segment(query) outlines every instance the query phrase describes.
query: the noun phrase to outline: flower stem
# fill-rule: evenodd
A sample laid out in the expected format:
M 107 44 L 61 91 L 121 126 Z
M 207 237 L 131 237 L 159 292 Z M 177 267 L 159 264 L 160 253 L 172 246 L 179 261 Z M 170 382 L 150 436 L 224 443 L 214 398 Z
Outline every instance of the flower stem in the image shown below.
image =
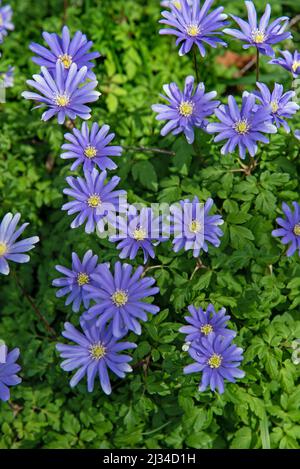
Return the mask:
M 176 153 L 172 151 L 162 149 L 158 148 L 147 147 L 141 146 L 123 146 L 124 149 L 128 151 L 141 152 L 146 152 L 144 153 L 150 152 L 164 154 L 172 156 L 175 156 Z
M 259 82 L 260 78 L 260 54 L 259 49 L 257 49 L 256 64 L 256 82 Z
M 195 45 L 193 48 L 193 60 L 196 77 L 197 83 L 198 85 L 200 82 L 200 78 L 198 66 L 197 57 L 197 49 Z

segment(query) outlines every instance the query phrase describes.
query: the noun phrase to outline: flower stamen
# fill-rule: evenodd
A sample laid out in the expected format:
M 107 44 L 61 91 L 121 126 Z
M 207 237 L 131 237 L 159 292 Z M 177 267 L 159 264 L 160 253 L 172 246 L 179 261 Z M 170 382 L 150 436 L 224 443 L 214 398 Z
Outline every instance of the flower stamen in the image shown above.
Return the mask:
M 190 224 L 189 225 L 189 231 L 192 233 L 196 234 L 200 232 L 202 227 L 201 223 L 197 220 L 192 220 Z
M 92 345 L 89 347 L 90 357 L 94 360 L 99 360 L 105 356 L 106 352 L 106 347 L 99 342 L 99 343 Z
M 77 277 L 77 280 L 78 286 L 82 286 L 88 284 L 89 282 L 89 275 L 85 273 L 79 273 Z
M 276 101 L 273 101 L 269 104 L 271 104 L 272 112 L 273 113 L 275 114 L 279 109 L 279 105 L 278 101 L 274 100 Z
M 187 26 L 186 29 L 187 34 L 192 37 L 195 37 L 199 35 L 201 31 L 198 25 L 196 24 L 191 24 Z
M 84 154 L 87 158 L 92 159 L 97 155 L 97 151 L 96 147 L 89 145 L 85 148 L 84 153 Z
M 7 245 L 4 243 L 0 243 L 0 257 L 4 255 L 7 251 Z
M 146 231 L 141 227 L 136 229 L 135 229 L 133 233 L 133 238 L 137 241 L 144 241 L 147 235 Z
M 250 129 L 250 126 L 247 120 L 248 119 L 244 119 L 236 122 L 233 127 L 235 131 L 239 134 L 244 135 L 248 133 Z
M 221 355 L 214 353 L 209 359 L 207 363 L 210 367 L 211 368 L 216 369 L 220 367 L 222 362 L 223 358 Z
M 300 61 L 297 61 L 297 60 L 293 62 L 292 68 L 293 72 L 297 72 L 297 71 L 300 66 Z
M 60 107 L 67 107 L 70 102 L 70 97 L 65 94 L 60 94 L 56 96 L 54 100 L 56 105 Z
M 63 55 L 59 55 L 58 59 L 59 59 L 62 64 L 63 64 L 65 69 L 69 69 L 72 63 L 72 56 L 67 54 L 61 54 Z
M 194 104 L 190 101 L 182 101 L 179 107 L 179 112 L 182 116 L 186 117 L 190 117 L 193 113 L 194 109 Z
M 96 208 L 100 206 L 101 204 L 101 200 L 99 195 L 97 194 L 91 194 L 87 200 L 87 204 L 92 208 Z
M 120 307 L 125 305 L 128 301 L 128 294 L 123 290 L 116 290 L 111 297 L 112 300 L 115 305 L 115 306 Z
M 300 236 L 300 223 L 299 223 L 294 226 L 294 230 L 293 230 L 295 235 L 298 236 Z
M 265 32 L 258 29 L 253 31 L 252 32 L 252 38 L 253 42 L 257 44 L 261 44 L 264 43 L 267 37 L 266 33 Z
M 213 328 L 210 324 L 207 324 L 203 325 L 200 329 L 201 333 L 202 333 L 207 336 L 208 335 L 213 332 Z

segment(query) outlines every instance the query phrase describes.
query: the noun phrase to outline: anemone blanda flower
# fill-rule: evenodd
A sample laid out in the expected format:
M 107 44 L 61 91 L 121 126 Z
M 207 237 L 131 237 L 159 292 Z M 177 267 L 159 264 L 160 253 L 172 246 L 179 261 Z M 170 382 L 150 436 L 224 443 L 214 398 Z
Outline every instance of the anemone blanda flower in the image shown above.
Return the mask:
M 16 362 L 19 357 L 20 353 L 19 349 L 15 348 L 10 352 L 7 355 L 4 362 L 0 361 L 0 400 L 5 401 L 9 400 L 10 396 L 10 391 L 8 387 L 18 385 L 22 381 L 20 377 L 17 376 L 17 373 L 22 369 Z
M 90 61 L 101 56 L 98 52 L 88 52 L 94 43 L 91 41 L 87 41 L 87 37 L 79 31 L 77 31 L 72 39 L 70 37 L 70 32 L 68 26 L 63 26 L 61 37 L 55 33 L 42 32 L 43 37 L 50 49 L 33 42 L 30 45 L 30 50 L 37 54 L 37 57 L 32 57 L 33 62 L 34 62 L 40 66 L 45 66 L 53 74 L 55 71 L 57 61 L 60 61 L 66 71 L 71 67 L 72 63 L 76 63 L 78 70 L 84 66 L 87 66 L 87 78 L 94 80 L 96 79 L 95 74 L 90 70 L 96 65 Z
M 227 328 L 227 323 L 231 317 L 226 314 L 226 309 L 223 307 L 217 312 L 212 304 L 208 304 L 206 311 L 201 308 L 202 307 L 196 308 L 193 304 L 188 307 L 191 316 L 185 316 L 185 319 L 190 325 L 181 327 L 179 331 L 187 335 L 185 341 L 192 344 L 213 333 L 223 336 L 228 336 L 235 337 L 236 332 Z
M 287 256 L 292 256 L 298 249 L 300 257 L 300 206 L 297 202 L 293 202 L 294 211 L 291 210 L 289 206 L 285 203 L 282 204 L 282 209 L 284 214 L 286 218 L 282 218 L 280 217 L 276 219 L 277 223 L 281 228 L 272 231 L 272 235 L 275 237 L 282 237 L 281 241 L 283 245 L 290 244 L 290 246 L 287 252 Z
M 13 86 L 14 82 L 14 67 L 10 66 L 9 66 L 7 71 L 5 72 L 0 72 L 0 81 L 1 87 L 8 88 Z
M 288 25 L 289 19 L 288 17 L 281 17 L 269 24 L 271 13 L 271 8 L 269 4 L 266 5 L 265 12 L 258 23 L 256 10 L 252 1 L 245 1 L 248 13 L 248 23 L 244 20 L 233 15 L 230 15 L 236 22 L 242 30 L 232 29 L 229 28 L 224 30 L 224 33 L 228 34 L 246 43 L 242 46 L 245 49 L 255 46 L 261 54 L 274 57 L 275 53 L 273 49 L 274 45 L 284 40 L 292 37 L 290 32 L 285 31 Z
M 162 98 L 166 100 L 169 104 L 158 104 L 152 105 L 152 110 L 158 113 L 156 120 L 168 120 L 167 124 L 161 129 L 161 135 L 165 136 L 171 131 L 174 136 L 182 132 L 184 133 L 189 144 L 193 143 L 194 139 L 194 128 L 204 128 L 207 123 L 206 117 L 211 116 L 220 102 L 213 100 L 218 94 L 214 91 L 205 94 L 205 87 L 203 83 L 198 84 L 194 90 L 194 76 L 188 76 L 185 81 L 184 92 L 180 91 L 176 83 L 166 84 L 163 88 L 167 96 L 162 95 Z
M 300 75 L 300 54 L 297 50 L 292 54 L 291 52 L 287 51 L 280 51 L 281 57 L 273 59 L 268 63 L 278 65 L 282 67 L 292 73 L 293 77 L 296 78 Z
M 86 222 L 85 229 L 85 233 L 92 233 L 97 226 L 98 232 L 103 232 L 107 220 L 113 212 L 122 211 L 126 204 L 123 199 L 126 194 L 125 190 L 114 190 L 120 182 L 120 178 L 116 176 L 113 177 L 106 183 L 107 174 L 106 170 L 100 173 L 94 168 L 91 173 L 89 170 L 84 171 L 84 178 L 80 177 L 75 178 L 71 176 L 67 177 L 66 180 L 70 187 L 63 190 L 63 193 L 75 199 L 63 205 L 62 210 L 67 210 L 68 216 L 77 213 L 75 218 L 71 224 L 71 228 L 77 228 Z
M 12 14 L 13 16 L 12 8 L 8 5 L 1 6 L 2 4 L 2 0 L 0 0 L 0 43 L 2 43 L 4 39 L 5 35 L 6 37 L 8 33 L 8 31 L 12 31 L 14 28 L 14 26 L 12 22 Z
M 228 46 L 225 42 L 217 36 L 223 33 L 219 30 L 225 27 L 228 23 L 224 21 L 227 17 L 223 12 L 224 8 L 220 7 L 208 13 L 210 8 L 215 0 L 205 0 L 203 6 L 200 5 L 200 0 L 193 0 L 191 7 L 186 0 L 180 0 L 180 9 L 177 4 L 171 3 L 169 7 L 171 11 L 162 11 L 163 18 L 159 22 L 169 27 L 159 31 L 160 34 L 169 34 L 177 36 L 176 45 L 181 44 L 179 51 L 179 55 L 185 55 L 190 51 L 194 44 L 198 47 L 200 54 L 204 57 L 206 54 L 205 44 L 215 48 L 219 45 Z
M 243 350 L 232 343 L 232 336 L 224 337 L 213 333 L 203 338 L 197 343 L 193 343 L 188 352 L 195 361 L 195 363 L 189 365 L 184 368 L 184 374 L 202 372 L 202 380 L 199 387 L 200 392 L 205 391 L 208 385 L 213 392 L 217 388 L 221 395 L 224 391 L 224 378 L 231 382 L 235 382 L 237 378 L 243 378 L 246 374 L 238 368 L 243 359 Z
M 271 106 L 261 107 L 259 110 L 255 103 L 256 95 L 244 92 L 243 96 L 241 109 L 240 110 L 233 96 L 228 96 L 228 105 L 221 105 L 214 113 L 221 122 L 208 124 L 206 129 L 208 133 L 218 133 L 214 140 L 216 142 L 227 140 L 221 151 L 222 155 L 234 152 L 237 146 L 241 158 L 244 159 L 248 150 L 252 158 L 257 153 L 258 147 L 257 142 L 269 143 L 269 139 L 264 134 L 272 134 L 277 132 L 277 128 L 272 123 Z
M 217 248 L 220 244 L 220 238 L 223 234 L 222 230 L 218 227 L 224 223 L 224 221 L 220 215 L 208 215 L 213 205 L 213 201 L 210 197 L 204 204 L 200 203 L 198 197 L 195 196 L 192 202 L 187 199 L 171 207 L 171 212 L 174 236 L 173 245 L 174 252 L 177 252 L 183 248 L 187 251 L 193 249 L 193 257 L 198 257 L 201 251 L 202 250 L 206 252 L 208 251 L 208 244 L 212 244 Z
M 97 100 L 100 95 L 95 89 L 97 85 L 98 81 L 91 81 L 85 84 L 81 84 L 87 79 L 87 67 L 83 67 L 78 70 L 77 66 L 74 62 L 65 74 L 64 68 L 61 62 L 57 61 L 54 78 L 49 72 L 46 67 L 41 67 L 42 75 L 33 75 L 33 80 L 27 80 L 27 84 L 36 89 L 39 93 L 26 91 L 21 94 L 26 99 L 34 100 L 41 103 L 34 108 L 46 107 L 49 109 L 43 113 L 42 120 L 47 121 L 55 115 L 57 115 L 58 123 L 62 125 L 67 117 L 73 120 L 78 116 L 82 119 L 86 120 L 91 117 L 91 110 L 86 104 Z
M 286 132 L 290 132 L 290 128 L 288 124 L 285 119 L 289 119 L 299 110 L 299 106 L 294 102 L 290 102 L 296 95 L 295 91 L 291 91 L 284 93 L 283 86 L 280 84 L 275 83 L 274 89 L 271 94 L 269 88 L 265 84 L 261 83 L 256 83 L 260 91 L 254 91 L 253 94 L 257 97 L 261 104 L 258 109 L 263 109 L 267 106 L 271 106 L 272 121 L 279 129 L 282 125 L 286 131 Z
M 117 146 L 109 145 L 116 135 L 113 133 L 109 133 L 110 127 L 107 125 L 103 125 L 100 129 L 97 123 L 93 123 L 90 130 L 88 125 L 85 121 L 82 125 L 81 130 L 74 128 L 73 130 L 73 134 L 67 132 L 64 136 L 69 143 L 62 144 L 62 149 L 67 151 L 61 154 L 61 159 L 75 159 L 75 160 L 71 167 L 71 171 L 75 169 L 81 164 L 83 164 L 83 169 L 92 171 L 93 167 L 97 166 L 102 170 L 108 169 L 112 170 L 117 168 L 117 166 L 110 158 L 110 156 L 120 156 L 122 153 L 122 146 Z
M 155 254 L 154 246 L 167 239 L 164 235 L 161 217 L 156 216 L 151 208 L 143 208 L 139 211 L 135 206 L 130 206 L 125 217 L 119 216 L 113 226 L 117 231 L 117 233 L 109 238 L 111 242 L 117 242 L 117 248 L 121 251 L 119 255 L 121 259 L 129 258 L 134 259 L 138 253 L 139 250 L 142 250 L 144 257 L 144 263 L 146 263 L 149 257 L 154 258 Z
M 52 285 L 60 288 L 56 294 L 57 298 L 68 295 L 65 304 L 68 305 L 72 303 L 72 310 L 75 312 L 79 312 L 82 302 L 85 308 L 89 308 L 90 300 L 86 297 L 85 286 L 89 284 L 93 284 L 93 280 L 91 279 L 91 275 L 98 272 L 99 268 L 98 263 L 98 256 L 93 254 L 93 253 L 90 249 L 85 253 L 82 262 L 74 251 L 72 254 L 72 270 L 60 265 L 56 265 L 56 270 L 64 275 L 64 277 L 56 279 L 53 281 Z
M 147 298 L 159 292 L 158 288 L 153 286 L 155 283 L 155 279 L 150 277 L 142 277 L 143 271 L 143 266 L 138 267 L 134 273 L 132 266 L 127 264 L 123 264 L 116 262 L 113 275 L 106 264 L 100 266 L 100 273 L 92 275 L 92 279 L 96 282 L 96 286 L 87 285 L 85 289 L 89 292 L 90 296 L 97 304 L 91 307 L 84 316 L 88 320 L 98 317 L 97 323 L 100 328 L 111 319 L 113 335 L 116 337 L 124 336 L 129 329 L 139 335 L 141 334 L 141 326 L 138 320 L 147 321 L 147 313 L 155 314 L 159 311 L 158 307 L 143 301 Z
M 27 223 L 22 224 L 18 229 L 17 226 L 21 216 L 18 212 L 15 216 L 11 213 L 7 213 L 2 220 L 0 227 L 0 274 L 9 275 L 10 269 L 7 261 L 10 261 L 18 263 L 27 263 L 30 259 L 29 255 L 24 254 L 34 248 L 36 243 L 39 242 L 39 237 L 35 236 L 17 241 L 17 240 L 29 224 Z
M 126 349 L 132 349 L 136 348 L 136 344 L 128 342 L 118 342 L 112 335 L 111 327 L 105 328 L 106 327 L 98 328 L 94 321 L 85 322 L 82 318 L 80 324 L 83 332 L 79 332 L 72 324 L 68 323 L 64 324 L 65 330 L 61 333 L 64 337 L 73 341 L 76 345 L 57 344 L 57 349 L 64 360 L 61 364 L 61 368 L 65 371 L 72 371 L 77 369 L 70 382 L 71 387 L 75 387 L 82 378 L 87 375 L 87 382 L 88 392 L 92 392 L 94 388 L 95 377 L 99 379 L 102 390 L 109 395 L 111 392 L 111 385 L 108 373 L 108 369 L 120 378 L 124 378 L 126 373 L 133 371 L 129 363 L 133 359 L 128 355 L 118 353 Z

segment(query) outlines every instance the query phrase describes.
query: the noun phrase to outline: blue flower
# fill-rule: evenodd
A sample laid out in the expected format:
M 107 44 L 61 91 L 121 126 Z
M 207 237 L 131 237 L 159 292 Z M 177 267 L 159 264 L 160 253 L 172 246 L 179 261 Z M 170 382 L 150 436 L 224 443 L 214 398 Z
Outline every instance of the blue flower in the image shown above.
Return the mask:
M 73 341 L 76 345 L 57 344 L 57 349 L 64 360 L 61 364 L 61 368 L 65 371 L 72 371 L 77 369 L 70 382 L 70 387 L 75 387 L 84 376 L 87 376 L 87 384 L 88 392 L 92 392 L 94 387 L 95 378 L 99 378 L 101 387 L 105 394 L 110 395 L 112 390 L 108 370 L 109 369 L 120 378 L 124 378 L 126 373 L 133 371 L 129 363 L 133 359 L 128 355 L 118 353 L 126 349 L 133 349 L 137 347 L 134 343 L 126 342 L 119 342 L 113 337 L 111 328 L 98 328 L 94 321 L 86 322 L 81 318 L 80 323 L 83 333 L 79 332 L 73 325 L 67 322 L 64 326 L 65 330 L 61 333 L 64 337 Z
M 55 33 L 50 34 L 47 32 L 43 32 L 43 37 L 45 41 L 50 48 L 50 50 L 36 43 L 30 43 L 30 49 L 39 56 L 31 59 L 40 66 L 46 67 L 51 73 L 55 73 L 56 64 L 58 60 L 63 66 L 65 70 L 70 69 L 72 62 L 76 64 L 78 69 L 83 67 L 87 67 L 87 78 L 94 80 L 96 79 L 95 74 L 90 70 L 96 65 L 90 61 L 101 56 L 98 52 L 88 52 L 94 43 L 91 41 L 87 41 L 87 37 L 79 31 L 77 31 L 72 40 L 70 37 L 70 32 L 68 26 L 63 27 L 61 37 Z
M 255 103 L 255 95 L 244 92 L 243 96 L 241 109 L 240 110 L 233 95 L 228 97 L 228 105 L 222 105 L 214 112 L 220 121 L 219 123 L 209 123 L 206 129 L 208 133 L 218 133 L 214 140 L 216 142 L 227 140 L 221 151 L 223 155 L 234 152 L 237 146 L 241 158 L 245 159 L 247 150 L 253 158 L 257 152 L 258 148 L 257 142 L 269 143 L 269 139 L 263 133 L 272 134 L 277 132 L 277 128 L 272 123 L 271 106 L 261 107 L 259 110 Z
M 113 156 L 120 156 L 122 152 L 122 147 L 109 145 L 110 142 L 114 139 L 115 135 L 114 133 L 108 133 L 111 128 L 107 125 L 103 125 L 100 129 L 97 123 L 93 123 L 90 130 L 88 125 L 85 121 L 81 126 L 81 131 L 75 128 L 73 130 L 73 134 L 67 132 L 64 137 L 71 143 L 62 144 L 62 149 L 67 151 L 61 154 L 61 159 L 75 159 L 75 160 L 71 167 L 71 170 L 75 170 L 80 164 L 83 164 L 83 170 L 92 170 L 96 165 L 102 170 L 108 169 L 112 170 L 117 168 L 117 165 L 108 157 Z
M 300 206 L 297 202 L 293 202 L 294 213 L 286 203 L 282 203 L 282 209 L 286 218 L 285 219 L 280 217 L 276 219 L 281 228 L 272 231 L 272 235 L 275 237 L 282 237 L 281 241 L 283 245 L 290 244 L 290 246 L 287 252 L 287 256 L 292 256 L 298 249 L 300 257 Z
M 84 178 L 78 177 L 77 178 L 70 176 L 66 178 L 70 188 L 63 189 L 63 193 L 75 199 L 63 205 L 62 210 L 66 210 L 69 216 L 78 213 L 71 224 L 71 228 L 77 228 L 86 222 L 85 229 L 86 233 L 94 233 L 96 226 L 99 232 L 104 232 L 105 223 L 106 219 L 115 212 L 122 211 L 123 203 L 122 196 L 126 195 L 125 190 L 114 190 L 121 180 L 116 176 L 112 177 L 106 184 L 107 172 L 105 171 L 99 173 L 95 168 L 91 171 L 84 171 Z
M 10 66 L 9 66 L 7 71 L 5 72 L 0 72 L 0 80 L 2 87 L 7 88 L 12 87 L 14 83 L 14 67 Z
M 87 297 L 85 289 L 85 285 L 93 285 L 93 281 L 91 275 L 96 273 L 99 271 L 98 256 L 93 254 L 92 250 L 88 250 L 85 254 L 81 263 L 78 256 L 74 251 L 72 254 L 72 270 L 60 265 L 56 265 L 56 270 L 64 275 L 66 277 L 58 278 L 53 281 L 52 285 L 56 287 L 60 287 L 56 294 L 57 298 L 68 295 L 65 304 L 68 305 L 72 303 L 72 310 L 77 313 L 80 309 L 82 302 L 85 308 L 89 308 L 90 301 Z
M 19 357 L 20 353 L 19 349 L 15 348 L 10 352 L 7 355 L 6 359 L 4 363 L 0 362 L 0 400 L 5 401 L 9 400 L 10 396 L 10 391 L 8 387 L 18 385 L 22 381 L 20 377 L 17 376 L 17 373 L 22 369 L 16 362 Z
M 275 64 L 281 66 L 292 74 L 294 78 L 298 78 L 300 74 L 300 54 L 297 50 L 292 54 L 291 52 L 287 51 L 280 51 L 281 57 L 273 59 L 268 63 L 271 64 Z
M 213 199 L 208 199 L 204 204 L 200 203 L 198 198 L 195 196 L 192 202 L 187 199 L 181 202 L 177 205 L 171 207 L 172 218 L 173 222 L 173 230 L 174 234 L 173 247 L 174 251 L 177 252 L 184 248 L 186 250 L 193 250 L 193 256 L 197 258 L 202 250 L 206 252 L 208 251 L 208 244 L 212 244 L 217 248 L 220 244 L 220 238 L 223 234 L 223 231 L 218 227 L 224 223 L 220 215 L 208 215 L 213 205 Z
M 234 383 L 237 378 L 243 378 L 246 374 L 238 368 L 243 359 L 243 350 L 232 343 L 232 336 L 225 337 L 212 333 L 207 336 L 202 338 L 200 342 L 194 343 L 189 349 L 189 354 L 196 362 L 189 365 L 184 368 L 184 374 L 202 372 L 202 380 L 199 387 L 200 392 L 205 391 L 208 385 L 213 392 L 217 388 L 221 395 L 224 391 L 224 379 Z
M 169 28 L 162 29 L 158 32 L 165 35 L 168 34 L 177 36 L 176 45 L 182 44 L 179 51 L 180 56 L 187 54 L 195 44 L 203 57 L 206 55 L 205 44 L 215 48 L 219 45 L 228 46 L 225 42 L 216 36 L 223 34 L 220 30 L 225 27 L 228 23 L 224 21 L 227 17 L 223 12 L 224 8 L 220 7 L 208 13 L 215 0 L 206 0 L 201 8 L 199 0 L 194 0 L 190 6 L 188 0 L 180 0 L 180 8 L 178 3 L 173 2 L 169 4 L 170 11 L 162 11 L 163 18 L 159 23 L 166 24 Z
M 33 75 L 33 80 L 27 80 L 27 84 L 36 89 L 39 93 L 26 91 L 21 94 L 26 99 L 32 100 L 42 103 L 34 108 L 46 107 L 49 109 L 42 114 L 42 120 L 47 121 L 55 115 L 57 115 L 58 123 L 62 125 L 67 117 L 73 120 L 78 116 L 82 119 L 86 120 L 91 117 L 91 109 L 86 104 L 97 100 L 101 93 L 94 90 L 97 85 L 97 81 L 93 81 L 83 84 L 87 77 L 87 67 L 83 67 L 78 70 L 77 66 L 74 62 L 65 74 L 63 64 L 59 60 L 56 64 L 56 71 L 53 78 L 46 67 L 41 67 L 42 75 Z
M 9 275 L 10 269 L 7 261 L 10 261 L 18 263 L 27 263 L 30 259 L 29 255 L 24 254 L 34 248 L 36 243 L 39 242 L 39 237 L 36 236 L 18 241 L 17 240 L 28 225 L 28 223 L 23 224 L 17 230 L 17 226 L 21 216 L 18 212 L 14 217 L 12 213 L 7 213 L 4 217 L 0 225 L 0 274 Z
M 14 28 L 14 26 L 12 22 L 12 17 L 13 13 L 11 8 L 9 5 L 1 6 L 2 2 L 2 0 L 0 0 L 0 43 L 2 43 L 4 39 L 5 35 L 6 37 L 8 33 L 8 31 L 12 31 Z
M 152 110 L 158 113 L 156 120 L 168 120 L 167 124 L 161 129 L 161 135 L 165 136 L 171 131 L 174 136 L 182 132 L 184 133 L 189 144 L 193 143 L 194 139 L 194 128 L 204 128 L 207 123 L 206 117 L 211 116 L 220 102 L 212 100 L 217 96 L 216 91 L 205 93 L 205 86 L 201 82 L 194 90 L 194 76 L 188 76 L 185 81 L 184 91 L 182 93 L 175 82 L 163 87 L 167 96 L 162 96 L 168 103 L 167 105 L 161 104 L 156 104 L 152 106 Z

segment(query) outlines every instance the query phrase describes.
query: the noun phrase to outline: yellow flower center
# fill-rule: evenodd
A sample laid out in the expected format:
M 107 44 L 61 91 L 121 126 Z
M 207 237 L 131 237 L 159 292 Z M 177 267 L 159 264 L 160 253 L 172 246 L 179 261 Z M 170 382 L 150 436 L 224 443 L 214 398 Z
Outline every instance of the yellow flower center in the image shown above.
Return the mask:
M 203 325 L 200 329 L 201 333 L 202 333 L 207 336 L 208 335 L 213 332 L 213 328 L 210 324 L 207 324 Z
M 4 255 L 7 251 L 7 245 L 4 243 L 0 243 L 0 257 Z
M 97 149 L 94 147 L 90 145 L 88 145 L 84 151 L 85 156 L 90 159 L 94 158 L 97 154 Z
M 194 104 L 192 102 L 188 101 L 184 101 L 180 104 L 179 109 L 179 111 L 182 116 L 187 117 L 191 116 L 193 112 L 194 108 Z
M 279 105 L 277 101 L 272 101 L 271 104 L 272 112 L 275 113 L 278 111 L 279 107 Z
M 134 230 L 133 234 L 133 238 L 138 241 L 143 241 L 146 237 L 147 233 L 146 232 L 143 228 L 140 227 L 140 228 Z
M 69 69 L 72 63 L 72 56 L 67 54 L 62 54 L 64 55 L 59 55 L 59 57 L 58 57 L 60 61 L 64 66 L 65 69 Z
M 79 273 L 77 277 L 77 282 L 79 286 L 81 286 L 85 285 L 89 283 L 89 278 L 88 274 L 84 273 Z
M 300 223 L 299 223 L 295 225 L 294 228 L 294 233 L 296 236 L 300 236 Z
M 295 73 L 300 66 L 300 61 L 294 61 L 293 65 L 292 66 L 293 73 L 294 71 Z
M 214 353 L 209 359 L 207 363 L 211 368 L 219 368 L 221 366 L 222 360 L 222 356 Z
M 189 36 L 194 37 L 198 36 L 200 33 L 200 29 L 198 25 L 196 24 L 191 24 L 187 26 L 186 31 Z
M 61 94 L 63 95 L 57 95 L 55 98 L 55 104 L 60 107 L 66 107 L 70 102 L 70 98 L 65 94 Z
M 189 225 L 189 230 L 191 233 L 198 234 L 196 233 L 200 232 L 201 228 L 201 223 L 197 220 L 192 220 L 192 221 Z
M 1 14 L 0 15 L 0 26 L 4 25 L 3 24 L 3 18 Z
M 119 307 L 124 306 L 128 301 L 128 297 L 127 293 L 123 290 L 117 290 L 112 296 L 111 298 L 114 304 Z
M 101 201 L 100 196 L 96 194 L 92 194 L 88 199 L 87 202 L 90 208 L 96 208 L 100 206 L 101 205 Z
M 89 349 L 90 353 L 90 356 L 95 360 L 99 360 L 104 357 L 106 353 L 106 348 L 100 343 L 96 343 L 98 344 L 91 345 Z
M 173 5 L 179 10 L 183 9 L 182 8 L 180 1 L 176 0 L 173 0 Z
M 246 119 L 238 121 L 234 124 L 234 128 L 238 134 L 244 135 L 247 134 L 250 128 L 250 126 L 247 120 Z
M 252 38 L 253 42 L 258 43 L 256 44 L 261 44 L 265 42 L 267 36 L 266 35 L 264 31 L 256 30 L 252 32 Z

